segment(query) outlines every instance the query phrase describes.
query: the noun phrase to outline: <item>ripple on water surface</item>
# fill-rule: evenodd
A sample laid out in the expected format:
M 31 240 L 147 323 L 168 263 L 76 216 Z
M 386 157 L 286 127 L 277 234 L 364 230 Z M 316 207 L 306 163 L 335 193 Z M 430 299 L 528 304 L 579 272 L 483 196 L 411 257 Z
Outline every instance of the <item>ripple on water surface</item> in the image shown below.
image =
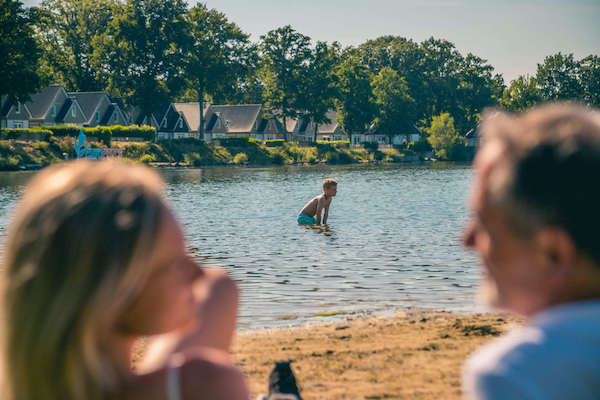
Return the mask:
M 190 253 L 206 262 L 224 266 L 238 282 L 242 292 L 240 329 L 252 329 L 310 322 L 358 312 L 382 312 L 401 307 L 418 307 L 454 310 L 474 310 L 473 294 L 478 286 L 477 259 L 462 248 L 459 238 L 466 217 L 465 200 L 471 175 L 469 166 L 396 165 L 392 166 L 330 166 L 263 168 L 216 168 L 160 171 L 167 182 L 166 194 L 184 228 Z M 331 176 L 339 180 L 338 195 L 332 202 L 328 227 L 306 227 L 296 225 L 296 215 L 305 202 L 319 193 L 322 179 Z M 0 173 L 0 237 L 4 236 L 4 228 L 28 178 L 28 174 Z

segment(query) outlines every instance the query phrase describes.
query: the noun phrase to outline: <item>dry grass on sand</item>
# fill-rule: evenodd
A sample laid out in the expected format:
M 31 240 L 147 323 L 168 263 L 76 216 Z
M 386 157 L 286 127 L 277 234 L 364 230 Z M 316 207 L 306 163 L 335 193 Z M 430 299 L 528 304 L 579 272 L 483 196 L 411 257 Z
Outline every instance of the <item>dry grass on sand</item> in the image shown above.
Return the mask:
M 457 314 L 442 312 L 402 312 L 393 317 L 378 317 L 349 320 L 343 322 L 238 334 L 233 349 L 233 355 L 236 362 L 246 375 L 252 396 L 266 392 L 268 375 L 275 361 L 290 360 L 305 399 L 459 399 L 461 395 L 460 377 L 462 365 L 469 354 L 484 343 L 497 336 L 518 321 L 507 315 L 493 313 L 485 314 Z

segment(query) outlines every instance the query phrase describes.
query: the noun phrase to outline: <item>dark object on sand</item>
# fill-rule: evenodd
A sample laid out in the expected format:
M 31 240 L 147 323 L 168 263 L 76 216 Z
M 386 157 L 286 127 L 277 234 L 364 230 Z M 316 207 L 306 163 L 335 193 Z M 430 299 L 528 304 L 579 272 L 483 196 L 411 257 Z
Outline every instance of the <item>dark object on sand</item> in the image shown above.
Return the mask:
M 297 387 L 296 380 L 290 365 L 290 361 L 285 361 L 281 362 L 276 362 L 274 368 L 270 374 L 269 379 L 269 395 L 268 400 L 302 400 Z

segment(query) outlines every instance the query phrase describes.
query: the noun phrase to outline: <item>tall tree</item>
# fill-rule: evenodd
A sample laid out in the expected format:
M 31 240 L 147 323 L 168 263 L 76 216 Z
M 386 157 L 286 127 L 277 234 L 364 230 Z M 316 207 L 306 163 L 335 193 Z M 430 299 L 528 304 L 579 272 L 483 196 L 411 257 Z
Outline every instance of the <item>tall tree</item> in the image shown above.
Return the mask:
M 94 41 L 95 37 L 105 32 L 109 23 L 113 18 L 118 5 L 115 0 L 43 0 L 40 7 L 40 13 L 42 17 L 39 22 L 38 36 L 45 51 L 43 61 L 49 68 L 55 82 L 63 84 L 70 91 L 89 91 L 104 90 L 107 84 L 107 77 L 103 69 L 95 68 L 91 61 L 94 51 Z
M 376 111 L 374 105 L 371 87 L 371 74 L 367 67 L 361 63 L 357 57 L 349 56 L 336 68 L 336 73 L 338 81 L 339 96 L 335 102 L 338 115 L 338 122 L 343 130 L 348 136 L 351 143 L 353 134 L 366 131 L 374 118 Z
M 339 44 L 335 41 L 331 46 L 324 42 L 318 41 L 312 51 L 306 75 L 306 82 L 304 86 L 300 88 L 302 97 L 301 104 L 301 118 L 306 121 L 312 121 L 313 125 L 313 141 L 317 142 L 318 125 L 331 122 L 327 116 L 327 112 L 333 108 L 334 100 L 337 96 L 338 92 L 337 87 L 337 78 L 335 74 L 335 68 L 340 61 L 340 54 L 341 50 Z
M 35 93 L 40 87 L 42 83 L 38 73 L 39 59 L 41 55 L 41 51 L 34 37 L 33 22 L 33 16 L 30 10 L 26 10 L 20 1 L 12 0 L 0 0 L 0 95 L 8 96 L 11 100 L 22 101 L 28 100 L 30 94 Z
M 433 117 L 430 125 L 426 130 L 429 135 L 427 139 L 431 146 L 437 158 L 452 160 L 456 160 L 460 159 L 464 152 L 465 146 L 465 141 L 463 137 L 458 134 L 455 128 L 453 117 L 448 113 L 444 113 Z
M 535 77 L 525 76 L 520 76 L 511 83 L 508 88 L 504 90 L 502 99 L 500 103 L 507 110 L 513 112 L 520 112 L 534 106 L 542 101 L 541 93 L 537 87 Z
M 580 60 L 580 80 L 584 89 L 584 100 L 586 103 L 596 107 L 600 107 L 600 57 L 596 55 L 590 55 Z
M 181 90 L 184 84 L 183 73 L 189 46 L 189 36 L 185 34 L 186 24 L 185 20 L 186 4 L 183 0 L 128 0 L 121 11 L 109 25 L 107 32 L 95 39 L 94 63 L 109 73 L 109 91 L 124 97 L 129 104 L 139 106 L 144 113 L 150 112 Z
M 552 100 L 583 100 L 584 91 L 580 80 L 579 73 L 580 65 L 578 61 L 574 59 L 573 54 L 564 55 L 560 53 L 546 57 L 543 64 L 538 64 L 536 76 L 536 81 L 543 99 L 547 101 Z
M 253 48 L 248 39 L 248 35 L 242 32 L 238 26 L 228 21 L 225 15 L 213 9 L 209 11 L 204 4 L 200 3 L 187 12 L 186 17 L 190 39 L 189 53 L 186 58 L 185 75 L 190 89 L 195 92 L 199 103 L 200 121 L 199 135 L 203 135 L 204 123 L 203 113 L 205 96 L 210 94 L 215 102 L 226 97 L 225 92 L 234 92 L 240 84 L 244 82 L 248 71 L 252 64 L 250 59 L 253 53 Z
M 395 134 L 405 132 L 408 134 L 414 123 L 415 113 L 415 100 L 410 96 L 408 87 L 404 78 L 398 76 L 396 71 L 388 67 L 384 67 L 380 71 L 373 79 L 371 83 L 377 111 L 375 121 L 375 125 L 378 131 L 385 134 L 389 137 L 389 143 L 392 143 L 392 138 Z
M 310 38 L 295 31 L 291 26 L 287 25 L 269 32 L 261 37 L 261 42 L 259 46 L 262 59 L 261 76 L 264 86 L 264 102 L 267 109 L 275 116 L 283 118 L 284 140 L 288 140 L 286 124 L 288 118 L 296 118 L 302 102 L 301 90 L 305 82 L 306 72 L 311 53 L 310 48 Z

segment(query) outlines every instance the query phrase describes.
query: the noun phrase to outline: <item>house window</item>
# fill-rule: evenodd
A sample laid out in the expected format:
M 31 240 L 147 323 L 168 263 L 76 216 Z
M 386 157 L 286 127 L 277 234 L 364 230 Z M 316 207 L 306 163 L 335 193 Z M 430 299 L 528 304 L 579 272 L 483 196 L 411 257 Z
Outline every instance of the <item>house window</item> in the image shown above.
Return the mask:
M 99 122 L 99 113 L 97 110 L 95 113 L 95 121 L 98 122 Z
M 14 111 L 18 114 L 20 113 L 21 109 L 20 103 L 18 101 L 16 105 L 16 111 Z
M 221 128 L 221 121 L 218 119 L 216 123 L 216 128 L 219 128 L 217 129 Z
M 164 120 L 163 118 L 162 127 L 166 127 L 167 126 L 167 122 L 165 118 Z
M 181 122 L 183 122 L 180 118 L 179 123 L 179 128 L 183 128 L 183 123 Z
M 118 122 L 118 114 L 116 113 L 115 112 L 113 120 L 115 123 Z
M 14 122 L 13 123 L 13 127 L 19 129 L 23 128 L 23 123 L 20 121 L 16 121 Z
M 51 107 L 51 116 L 56 116 L 56 106 L 53 104 Z
M 73 118 L 76 117 L 76 110 L 74 106 L 72 106 L 71 109 L 71 115 Z

